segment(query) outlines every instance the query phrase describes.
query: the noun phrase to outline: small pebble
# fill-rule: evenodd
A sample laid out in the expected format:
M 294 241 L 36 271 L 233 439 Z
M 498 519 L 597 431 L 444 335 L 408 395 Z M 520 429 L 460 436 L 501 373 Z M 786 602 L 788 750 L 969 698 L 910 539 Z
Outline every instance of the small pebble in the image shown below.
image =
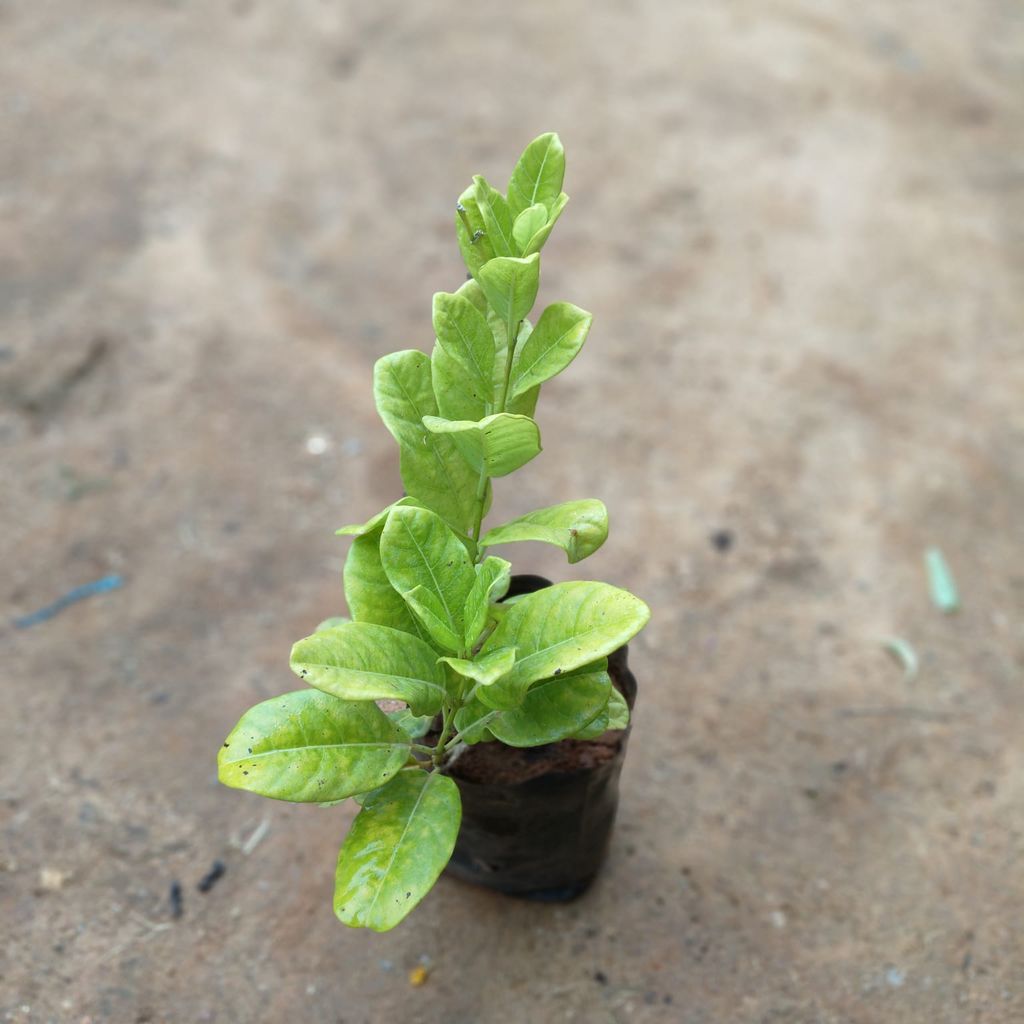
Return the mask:
M 717 552 L 724 553 L 730 550 L 734 542 L 734 535 L 732 531 L 727 529 L 719 529 L 711 534 L 710 539 L 712 545 Z
M 173 919 L 180 919 L 183 913 L 183 892 L 182 887 L 179 881 L 175 880 L 171 884 L 169 892 L 169 899 L 171 911 L 171 915 Z
M 198 891 L 205 894 L 209 892 L 217 882 L 226 872 L 226 865 L 221 860 L 215 860 L 207 874 L 202 877 L 197 886 Z

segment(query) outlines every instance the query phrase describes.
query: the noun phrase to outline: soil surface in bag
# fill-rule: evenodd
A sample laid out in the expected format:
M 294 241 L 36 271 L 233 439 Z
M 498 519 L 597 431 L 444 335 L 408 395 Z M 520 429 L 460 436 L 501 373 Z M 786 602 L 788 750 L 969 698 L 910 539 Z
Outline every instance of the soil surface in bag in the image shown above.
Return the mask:
M 513 748 L 499 742 L 482 743 L 469 747 L 444 771 L 458 783 L 463 805 L 462 824 L 448 874 L 516 896 L 541 900 L 569 900 L 581 894 L 593 880 L 603 860 L 612 831 L 618 800 L 618 785 L 629 729 L 610 731 L 592 741 L 567 740 L 534 748 Z M 609 675 L 632 710 L 637 684 L 627 665 L 627 650 L 624 646 L 609 657 Z M 514 576 L 508 595 L 531 592 L 551 584 L 542 577 Z

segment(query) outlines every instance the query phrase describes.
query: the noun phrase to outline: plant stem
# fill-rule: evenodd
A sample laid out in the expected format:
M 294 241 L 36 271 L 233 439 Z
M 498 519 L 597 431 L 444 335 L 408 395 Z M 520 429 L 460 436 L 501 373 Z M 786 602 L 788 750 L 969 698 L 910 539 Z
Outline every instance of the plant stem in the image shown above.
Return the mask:
M 444 748 L 443 754 L 454 747 L 459 743 L 462 742 L 463 732 L 457 732 L 447 743 Z M 480 726 L 491 720 L 499 712 L 493 711 L 473 724 L 476 726 Z
M 439 767 L 446 750 L 446 744 L 454 726 L 454 708 L 446 701 L 442 709 L 442 729 L 437 744 L 431 751 L 432 759 L 435 767 Z
M 506 409 L 512 369 L 518 334 L 522 321 L 509 320 L 506 324 L 506 359 L 501 396 L 496 411 L 498 413 L 504 413 Z M 482 525 L 484 503 L 488 479 L 485 466 L 482 466 L 475 498 L 476 504 L 476 512 L 472 537 L 474 543 L 478 543 Z M 478 550 L 477 555 L 477 562 L 482 561 L 482 551 Z
M 505 412 L 506 408 L 512 368 L 518 333 L 522 322 L 516 324 L 514 320 L 509 320 L 506 325 L 507 341 L 506 361 L 503 386 L 498 410 L 499 414 Z
M 476 513 L 472 538 L 475 544 L 479 541 L 484 512 L 484 506 L 486 490 L 488 479 L 486 472 L 486 466 L 482 466 L 478 483 L 476 495 L 475 499 L 476 503 Z M 479 550 L 477 560 L 479 561 Z

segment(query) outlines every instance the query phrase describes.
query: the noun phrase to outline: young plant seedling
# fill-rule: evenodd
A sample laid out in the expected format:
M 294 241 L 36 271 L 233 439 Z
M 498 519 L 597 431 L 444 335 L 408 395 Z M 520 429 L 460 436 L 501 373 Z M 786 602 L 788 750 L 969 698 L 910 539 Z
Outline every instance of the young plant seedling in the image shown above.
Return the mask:
M 407 495 L 362 524 L 337 531 L 354 538 L 345 563 L 344 586 L 352 621 L 329 620 L 292 649 L 290 667 L 308 687 L 262 702 L 245 713 L 218 753 L 219 780 L 279 800 L 332 804 L 353 796 L 362 805 L 340 851 L 334 893 L 334 911 L 345 924 L 385 932 L 402 920 L 429 891 L 452 855 L 461 820 L 459 789 L 444 769 L 464 745 L 497 741 L 515 747 L 537 746 L 570 738 L 589 739 L 626 726 L 629 712 L 607 672 L 607 656 L 636 635 L 650 617 L 646 604 L 627 592 L 601 582 L 565 582 L 501 604 L 509 586 L 510 562 L 487 553 L 494 545 L 538 540 L 561 547 L 572 564 L 592 554 L 608 536 L 607 512 L 601 502 L 590 498 L 553 505 L 481 532 L 492 494 L 491 481 L 521 468 L 542 450 L 534 414 L 541 385 L 565 369 L 580 351 L 591 325 L 591 314 L 565 301 L 549 305 L 532 324 L 528 318 L 538 290 L 541 249 L 565 206 L 563 148 L 556 134 L 544 134 L 525 148 L 504 195 L 478 175 L 456 204 L 455 229 L 470 279 L 453 293 L 438 293 L 433 300 L 434 352 L 402 351 L 380 358 L 374 369 L 374 396 L 381 418 L 399 445 L 401 475 Z M 402 701 L 403 709 L 385 714 L 379 700 Z

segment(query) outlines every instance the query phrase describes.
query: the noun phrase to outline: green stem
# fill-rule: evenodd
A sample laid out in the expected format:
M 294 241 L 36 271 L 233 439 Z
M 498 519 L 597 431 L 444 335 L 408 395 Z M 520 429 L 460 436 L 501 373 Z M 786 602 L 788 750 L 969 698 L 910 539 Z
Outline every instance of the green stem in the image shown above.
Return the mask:
M 446 701 L 442 709 L 442 729 L 437 744 L 431 751 L 432 759 L 435 767 L 439 767 L 442 759 L 446 750 L 446 743 L 454 727 L 454 710 Z
M 480 536 L 484 512 L 484 505 L 488 478 L 486 472 L 486 467 L 482 465 L 475 498 L 476 504 L 476 509 L 474 527 L 472 537 L 474 543 L 478 543 Z M 478 562 L 479 560 L 479 550 L 478 552 Z
M 507 343 L 506 348 L 506 359 L 501 396 L 496 412 L 505 413 L 510 386 L 511 374 L 518 334 L 522 321 L 509 320 L 506 324 Z M 475 500 L 476 510 L 472 538 L 475 544 L 479 542 L 483 518 L 483 510 L 487 484 L 489 479 L 484 465 L 481 469 Z M 483 551 L 478 549 L 477 556 L 477 562 L 482 561 Z
M 503 387 L 498 410 L 499 414 L 505 412 L 506 408 L 512 368 L 518 334 L 521 323 L 516 324 L 514 320 L 509 320 L 506 325 L 507 339 L 507 351 Z
M 446 753 L 457 745 L 462 742 L 463 732 L 459 732 L 446 743 L 443 753 Z M 488 714 L 488 715 L 474 723 L 474 726 L 479 726 L 485 724 L 498 714 L 495 710 Z

